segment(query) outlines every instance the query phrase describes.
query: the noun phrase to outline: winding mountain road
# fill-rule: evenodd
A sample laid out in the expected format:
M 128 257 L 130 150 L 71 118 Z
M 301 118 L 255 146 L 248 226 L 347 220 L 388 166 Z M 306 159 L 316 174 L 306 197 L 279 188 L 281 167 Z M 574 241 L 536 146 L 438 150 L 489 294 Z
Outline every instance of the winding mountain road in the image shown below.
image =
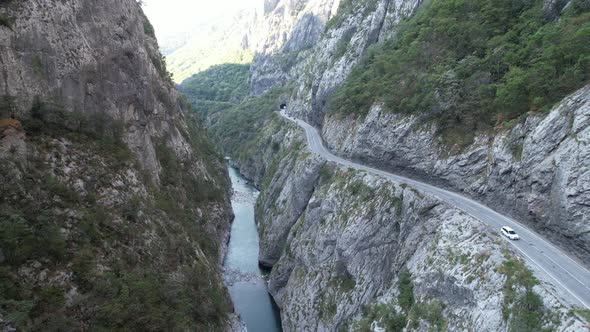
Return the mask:
M 544 280 L 551 283 L 562 298 L 573 305 L 590 310 L 590 271 L 536 233 L 513 219 L 498 213 L 484 205 L 462 195 L 424 183 L 350 161 L 337 156 L 330 152 L 324 145 L 320 134 L 316 128 L 301 120 L 289 116 L 282 110 L 280 115 L 302 127 L 306 134 L 310 150 L 328 160 L 355 169 L 378 175 L 398 183 L 404 183 L 424 192 L 430 194 L 478 219 L 491 227 L 498 232 L 499 238 L 501 226 L 508 226 L 514 229 L 520 236 L 521 240 L 511 241 L 502 237 L 519 251 L 535 271 L 545 276 Z

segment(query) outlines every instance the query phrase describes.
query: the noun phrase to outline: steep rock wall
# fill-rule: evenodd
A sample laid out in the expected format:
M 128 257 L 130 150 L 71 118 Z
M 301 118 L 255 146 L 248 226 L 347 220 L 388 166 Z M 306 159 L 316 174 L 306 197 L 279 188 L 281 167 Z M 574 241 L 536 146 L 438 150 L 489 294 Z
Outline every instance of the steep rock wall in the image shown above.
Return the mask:
M 232 156 L 241 170 L 258 184 L 261 190 L 256 213 L 261 241 L 260 264 L 272 267 L 269 283 L 271 293 L 281 308 L 284 330 L 380 330 L 410 327 L 420 330 L 475 330 L 479 331 L 520 330 L 519 306 L 529 300 L 521 296 L 537 294 L 543 304 L 537 314 L 542 327 L 565 331 L 583 329 L 585 323 L 568 316 L 550 285 L 535 280 L 531 273 L 488 228 L 457 210 L 410 188 L 386 182 L 378 178 L 328 165 L 307 152 L 302 134 L 289 124 L 278 125 L 275 115 L 255 139 L 236 143 L 253 152 L 248 156 Z M 275 86 L 286 85 L 292 92 L 276 104 L 287 100 L 288 112 L 323 128 L 324 138 L 333 150 L 345 156 L 425 179 L 466 193 L 527 220 L 544 220 L 543 226 L 558 232 L 563 218 L 569 220 L 564 232 L 571 243 L 568 248 L 586 258 L 586 188 L 584 160 L 578 158 L 585 155 L 586 87 L 574 94 L 546 117 L 530 117 L 523 123 L 494 135 L 478 137 L 475 143 L 464 150 L 446 149 L 435 128 L 416 119 L 385 113 L 375 104 L 365 119 L 326 117 L 326 101 L 372 44 L 394 37 L 398 22 L 416 12 L 422 1 L 381 1 L 330 3 L 332 8 L 322 34 L 310 33 L 294 45 L 275 34 L 268 50 L 260 48 L 252 66 L 251 92 L 255 97 Z M 293 33 L 294 21 L 306 14 L 303 4 L 300 12 L 282 11 L 287 1 L 268 1 L 266 14 L 269 21 L 277 18 L 270 13 L 288 13 L 280 18 L 290 23 L 277 29 L 284 37 Z M 413 300 L 408 302 L 406 269 L 411 276 Z M 316 41 L 311 49 L 302 40 Z M 506 289 L 518 289 L 516 296 Z
M 344 81 L 354 66 L 371 45 L 384 40 L 395 34 L 397 24 L 404 18 L 412 14 L 422 2 L 415 0 L 373 0 L 364 2 L 336 1 L 302 1 L 302 5 L 294 6 L 300 10 L 281 17 L 275 12 L 267 13 L 264 20 L 270 22 L 280 19 L 294 22 L 278 30 L 272 24 L 268 26 L 272 35 L 299 36 L 291 39 L 286 37 L 278 42 L 273 38 L 273 43 L 263 39 L 262 46 L 255 50 L 255 59 L 252 65 L 251 90 L 252 95 L 258 95 L 277 85 L 294 84 L 294 91 L 289 100 L 290 110 L 318 125 L 322 123 L 327 99 L 336 87 Z M 310 16 L 316 18 L 313 28 L 302 30 Z M 276 8 L 285 8 L 287 2 L 279 1 Z M 284 28 L 290 28 L 285 33 Z
M 36 97 L 45 102 L 53 103 L 66 110 L 89 114 L 102 113 L 126 124 L 125 140 L 144 166 L 157 179 L 159 170 L 155 152 L 153 138 L 167 135 L 179 154 L 189 154 L 189 146 L 182 137 L 177 123 L 183 121 L 182 107 L 175 89 L 168 79 L 165 65 L 160 56 L 157 43 L 149 29 L 149 22 L 135 1 L 7 1 L 1 8 L 3 17 L 10 21 L 10 25 L 0 27 L 0 42 L 3 46 L 0 55 L 3 78 L 0 82 L 0 92 L 5 99 L 10 98 L 12 102 L 6 113 L 21 115 L 29 111 Z
M 220 265 L 232 218 L 228 179 L 222 158 L 212 148 L 199 121 L 188 112 L 187 104 L 177 93 L 169 78 L 150 24 L 135 0 L 113 1 L 83 0 L 51 1 L 3 1 L 0 5 L 0 97 L 0 161 L 2 165 L 0 193 L 0 298 L 0 329 L 13 327 L 23 330 L 151 329 L 216 330 L 230 329 L 231 304 L 220 275 Z
M 257 203 L 256 216 L 261 238 L 261 263 L 272 267 L 268 287 L 280 308 L 284 331 L 376 330 L 409 327 L 422 331 L 433 329 L 496 331 L 512 327 L 519 321 L 517 305 L 528 288 L 543 302 L 537 314 L 542 326 L 561 331 L 583 329 L 584 323 L 577 318 L 569 315 L 550 285 L 542 281 L 538 284 L 531 272 L 518 259 L 515 253 L 485 225 L 457 210 L 408 186 L 398 185 L 364 173 L 334 166 L 308 153 L 301 130 L 285 122 L 261 138 L 260 152 L 275 147 L 275 153 L 260 182 L 261 194 Z M 517 295 L 502 290 L 515 280 L 514 274 L 518 274 Z
M 587 160 L 588 148 L 585 142 L 588 87 L 584 87 L 559 103 L 548 115 L 533 115 L 513 127 L 478 136 L 473 144 L 463 149 L 445 145 L 435 125 L 425 122 L 422 118 L 389 114 L 383 111 L 381 105 L 373 105 L 367 117 L 362 119 L 344 118 L 326 113 L 326 103 L 336 87 L 343 82 L 371 45 L 395 36 L 400 21 L 416 12 L 423 2 L 402 0 L 396 1 L 331 2 L 332 8 L 324 30 L 312 48 L 306 49 L 302 43 L 297 51 L 288 48 L 286 42 L 269 53 L 261 52 L 252 67 L 251 92 L 256 95 L 274 85 L 289 85 L 293 91 L 287 99 L 288 112 L 322 128 L 324 138 L 330 147 L 339 154 L 427 180 L 467 194 L 530 225 L 588 264 L 590 245 L 588 222 Z M 552 17 L 564 11 L 568 4 L 548 0 L 544 5 L 546 15 Z M 305 10 L 291 18 L 301 17 Z M 265 76 L 264 83 L 256 79 Z
M 422 125 L 419 118 L 384 113 L 378 105 L 374 106 L 367 117 L 363 119 L 328 117 L 324 124 L 323 135 L 329 147 L 341 155 L 437 182 L 476 198 L 499 210 L 509 213 L 521 221 L 525 221 L 563 247 L 576 254 L 588 264 L 590 249 L 589 215 L 590 193 L 587 187 L 590 182 L 587 161 L 590 156 L 588 146 L 590 129 L 588 120 L 590 112 L 590 86 L 586 86 L 562 101 L 544 118 L 533 116 L 509 130 L 496 135 L 481 136 L 476 138 L 475 143 L 460 151 L 453 151 L 438 138 L 436 125 Z

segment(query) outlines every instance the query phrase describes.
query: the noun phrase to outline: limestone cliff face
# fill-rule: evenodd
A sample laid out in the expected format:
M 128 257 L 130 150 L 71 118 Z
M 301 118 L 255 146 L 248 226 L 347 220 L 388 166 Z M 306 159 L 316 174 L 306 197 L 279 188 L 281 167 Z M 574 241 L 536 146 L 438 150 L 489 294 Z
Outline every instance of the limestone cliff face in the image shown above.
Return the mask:
M 266 14 L 266 23 L 270 29 L 272 38 L 263 39 L 262 46 L 255 50 L 255 60 L 252 65 L 251 94 L 258 95 L 276 85 L 294 84 L 294 91 L 290 99 L 290 110 L 296 110 L 299 115 L 317 124 L 322 124 L 327 98 L 340 83 L 344 81 L 352 69 L 370 45 L 384 40 L 395 34 L 395 29 L 400 20 L 412 14 L 422 2 L 417 0 L 374 0 L 361 2 L 339 1 L 301 1 L 299 6 L 289 7 L 288 1 L 279 1 L 274 10 Z M 284 8 L 298 8 L 297 12 L 283 12 Z M 292 22 L 289 24 L 273 25 L 272 22 L 285 22 Z M 306 24 L 313 19 L 314 24 Z M 288 27 L 292 28 L 285 32 Z
M 244 174 L 254 180 L 261 189 L 256 212 L 260 236 L 260 264 L 272 267 L 269 283 L 270 291 L 280 307 L 285 330 L 327 331 L 344 330 L 378 331 L 411 328 L 419 330 L 462 330 L 493 331 L 522 329 L 521 305 L 526 302 L 539 319 L 537 326 L 562 331 L 584 330 L 586 323 L 569 316 L 549 284 L 536 280 L 531 271 L 486 227 L 452 207 L 419 192 L 372 176 L 327 164 L 306 151 L 304 135 L 296 128 L 273 117 L 254 140 L 239 143 L 255 153 L 234 159 Z M 428 180 L 475 197 L 532 225 L 583 258 L 588 256 L 587 141 L 588 86 L 564 100 L 544 117 L 530 117 L 521 124 L 492 135 L 478 137 L 473 144 L 463 150 L 446 148 L 433 126 L 424 125 L 419 119 L 384 113 L 379 105 L 374 105 L 366 118 L 340 118 L 326 115 L 325 102 L 371 45 L 395 36 L 397 24 L 417 10 L 422 2 L 409 0 L 349 2 L 325 1 L 323 7 L 312 0 L 292 7 L 292 1 L 267 1 L 266 12 L 271 36 L 258 51 L 252 66 L 251 93 L 258 96 L 275 85 L 285 85 L 292 91 L 286 98 L 289 112 L 322 128 L 322 134 L 330 148 L 341 155 Z M 296 22 L 310 18 L 306 14 L 326 20 L 323 29 L 313 25 L 303 34 Z M 530 307 L 532 297 L 540 300 Z
M 190 149 L 181 135 L 179 124 L 184 121 L 182 109 L 176 90 L 168 80 L 165 65 L 161 58 L 148 21 L 135 1 L 7 1 L 1 7 L 2 16 L 12 23 L 0 27 L 2 79 L 0 83 L 0 94 L 6 98 L 12 98 L 10 113 L 21 115 L 30 110 L 36 96 L 44 102 L 51 102 L 68 111 L 82 112 L 87 114 L 102 113 L 126 124 L 125 140 L 147 170 L 157 179 L 160 169 L 156 157 L 153 138 L 167 135 L 179 154 L 188 154 Z
M 211 146 L 199 121 L 189 113 L 186 103 L 177 93 L 169 78 L 150 25 L 135 0 L 77 0 L 55 1 L 30 0 L 26 1 L 3 1 L 0 5 L 0 174 L 0 329 L 45 330 L 131 329 L 139 330 L 222 330 L 228 326 L 231 305 L 220 275 L 220 266 L 232 216 L 229 200 L 227 175 L 222 159 Z
M 384 113 L 378 105 L 374 106 L 366 118 L 358 120 L 328 117 L 324 123 L 323 135 L 331 149 L 350 158 L 363 160 L 386 168 L 403 172 L 435 181 L 483 201 L 489 205 L 528 223 L 588 263 L 590 248 L 590 226 L 587 222 L 590 218 L 588 206 L 590 200 L 588 162 L 590 155 L 588 144 L 590 137 L 590 86 L 586 86 L 562 101 L 544 118 L 532 116 L 522 123 L 500 134 L 477 137 L 474 144 L 461 151 L 452 151 L 437 138 L 435 126 L 420 126 L 417 118 Z
M 374 176 L 329 164 L 308 152 L 302 131 L 292 125 L 277 119 L 273 123 L 274 130 L 265 131 L 259 139 L 261 154 L 275 150 L 259 182 L 261 190 L 255 214 L 260 235 L 260 263 L 272 267 L 268 287 L 281 310 L 284 331 L 379 331 L 407 327 L 421 331 L 436 330 L 462 330 L 497 331 L 514 328 L 519 320 L 519 306 L 525 294 L 538 298 L 541 304 L 533 310 L 539 319 L 539 325 L 559 331 L 573 331 L 584 328 L 584 323 L 568 314 L 550 284 L 538 283 L 528 268 L 522 264 L 509 246 L 487 227 L 471 217 L 441 202 L 410 187 L 389 182 Z M 257 161 L 240 161 L 241 169 L 250 169 Z M 506 292 L 507 287 L 515 287 L 516 293 Z
M 289 76 L 290 67 L 294 64 L 295 59 L 300 52 L 314 48 L 322 36 L 325 24 L 338 5 L 338 1 L 332 0 L 288 0 L 286 1 L 265 1 L 263 17 L 259 22 L 257 30 L 253 33 L 253 38 L 256 42 L 253 51 L 255 55 L 252 65 L 251 86 L 252 94 L 259 95 L 276 85 L 284 85 Z
M 383 168 L 403 172 L 463 192 L 527 223 L 588 263 L 590 248 L 588 213 L 587 145 L 584 141 L 587 129 L 586 118 L 589 88 L 584 87 L 559 103 L 548 116 L 532 116 L 512 128 L 477 137 L 476 142 L 461 151 L 444 145 L 435 126 L 424 124 L 417 118 L 385 113 L 379 104 L 373 105 L 365 119 L 340 118 L 326 114 L 326 102 L 337 86 L 343 82 L 369 46 L 395 36 L 397 25 L 404 18 L 412 15 L 423 2 L 412 0 L 376 0 L 361 2 L 326 2 L 326 8 L 331 7 L 323 32 L 318 36 L 309 32 L 307 39 L 316 42 L 312 48 L 306 48 L 304 43 L 296 43 L 301 47 L 293 48 L 286 38 L 282 45 L 273 47 L 274 52 L 260 52 L 252 68 L 252 93 L 256 95 L 274 85 L 289 85 L 293 90 L 288 98 L 289 112 L 322 128 L 324 137 L 330 148 L 344 156 L 365 161 Z M 313 12 L 300 5 L 301 11 L 288 17 L 295 20 Z M 555 16 L 555 1 L 546 1 L 546 15 Z M 278 1 L 275 7 L 280 8 L 283 1 Z M 295 34 L 295 27 L 290 33 Z

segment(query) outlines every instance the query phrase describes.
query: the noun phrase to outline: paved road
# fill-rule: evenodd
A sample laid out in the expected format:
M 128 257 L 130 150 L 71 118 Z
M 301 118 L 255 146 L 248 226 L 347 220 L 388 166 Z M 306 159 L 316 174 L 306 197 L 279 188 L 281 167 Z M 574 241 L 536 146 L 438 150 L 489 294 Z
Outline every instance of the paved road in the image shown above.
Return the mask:
M 473 200 L 461 195 L 421 182 L 353 162 L 334 155 L 324 146 L 321 136 L 316 128 L 301 120 L 290 117 L 282 111 L 281 116 L 296 123 L 305 130 L 310 150 L 326 159 L 351 168 L 368 172 L 384 177 L 398 183 L 404 183 L 412 186 L 419 190 L 430 194 L 476 218 L 490 226 L 497 231 L 500 237 L 500 227 L 505 226 L 511 226 L 521 237 L 520 241 L 512 241 L 505 239 L 517 249 L 537 272 L 545 275 L 544 280 L 552 283 L 563 299 L 583 308 L 590 309 L 590 271 L 572 259 L 561 250 L 544 239 L 538 234 L 512 219 L 497 212 Z

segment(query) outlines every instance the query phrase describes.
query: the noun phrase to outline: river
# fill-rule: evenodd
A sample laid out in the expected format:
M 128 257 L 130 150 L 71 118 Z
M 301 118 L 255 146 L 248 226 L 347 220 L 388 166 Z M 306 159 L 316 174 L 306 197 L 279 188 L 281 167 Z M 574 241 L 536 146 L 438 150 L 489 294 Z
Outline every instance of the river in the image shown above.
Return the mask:
M 232 227 L 228 251 L 224 263 L 225 272 L 224 277 L 237 312 L 245 323 L 249 332 L 267 332 L 282 331 L 279 312 L 278 308 L 269 294 L 263 272 L 258 266 L 259 240 L 257 229 L 254 218 L 254 212 L 256 199 L 259 193 L 257 189 L 253 186 L 232 167 L 228 167 L 233 189 L 232 206 L 235 217 Z

